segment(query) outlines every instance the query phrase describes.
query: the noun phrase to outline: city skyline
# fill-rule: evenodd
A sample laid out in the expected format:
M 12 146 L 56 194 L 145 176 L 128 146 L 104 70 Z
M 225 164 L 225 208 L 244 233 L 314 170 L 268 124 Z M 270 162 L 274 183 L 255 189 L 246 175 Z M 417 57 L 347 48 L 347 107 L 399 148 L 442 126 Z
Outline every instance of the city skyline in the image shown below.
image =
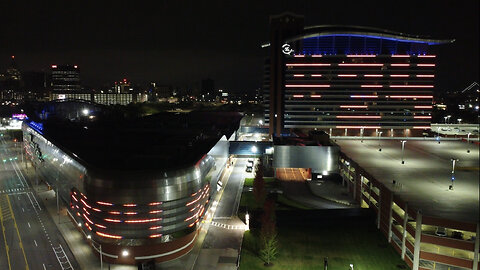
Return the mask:
M 94 87 L 126 77 L 130 80 L 140 82 L 157 81 L 165 84 L 193 86 L 205 77 L 215 79 L 216 86 L 234 91 L 251 91 L 262 86 L 263 62 L 267 52 L 259 46 L 268 40 L 268 16 L 288 11 L 304 15 L 307 25 L 329 24 L 358 25 L 382 28 L 389 30 L 441 38 L 453 38 L 457 40 L 448 46 L 441 46 L 438 50 L 444 57 L 438 61 L 438 76 L 435 83 L 437 91 L 460 90 L 478 79 L 478 16 L 478 3 L 461 3 L 453 6 L 446 2 L 407 3 L 397 7 L 381 2 L 360 3 L 342 2 L 351 8 L 345 9 L 338 3 L 315 3 L 302 1 L 298 3 L 277 2 L 265 2 L 239 6 L 220 3 L 182 5 L 171 2 L 162 2 L 158 8 L 140 4 L 94 5 L 83 4 L 70 6 L 36 4 L 29 6 L 16 3 L 2 3 L 2 9 L 11 11 L 1 19 L 3 36 L 9 41 L 0 45 L 0 70 L 4 72 L 10 63 L 10 56 L 15 54 L 17 65 L 21 71 L 46 70 L 53 64 L 78 64 L 82 70 L 82 83 Z M 453 74 L 456 80 L 446 79 L 446 74 Z

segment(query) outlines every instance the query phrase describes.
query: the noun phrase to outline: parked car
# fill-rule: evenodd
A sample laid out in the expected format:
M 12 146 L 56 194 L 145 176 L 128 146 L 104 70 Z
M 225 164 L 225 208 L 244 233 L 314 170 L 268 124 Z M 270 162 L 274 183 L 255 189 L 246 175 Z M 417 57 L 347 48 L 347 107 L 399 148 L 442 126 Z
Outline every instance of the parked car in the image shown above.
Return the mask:
M 252 172 L 253 170 L 254 169 L 250 166 L 247 166 L 246 168 L 246 172 Z
M 461 239 L 462 241 L 463 237 L 463 233 L 459 231 L 453 231 L 452 234 L 452 238 Z
M 435 232 L 436 235 L 442 237 L 443 237 L 447 236 L 447 232 L 445 227 L 437 227 L 436 231 Z

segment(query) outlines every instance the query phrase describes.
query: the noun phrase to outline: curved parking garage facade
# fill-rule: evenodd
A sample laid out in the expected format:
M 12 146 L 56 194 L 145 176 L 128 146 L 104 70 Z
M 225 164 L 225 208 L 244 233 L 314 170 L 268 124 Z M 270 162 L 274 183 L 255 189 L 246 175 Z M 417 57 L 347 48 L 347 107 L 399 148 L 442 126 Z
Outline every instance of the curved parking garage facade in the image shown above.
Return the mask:
M 209 198 L 215 191 L 216 182 L 220 176 L 228 155 L 228 137 L 234 137 L 233 128 L 215 138 L 205 139 L 203 148 L 193 150 L 200 156 L 191 155 L 178 164 L 162 164 L 161 158 L 156 165 L 155 154 L 152 153 L 153 164 L 142 166 L 143 161 L 134 162 L 129 169 L 128 157 L 118 166 L 108 166 L 100 167 L 95 159 L 77 146 L 68 145 L 56 132 L 48 132 L 48 123 L 25 121 L 22 128 L 24 136 L 25 149 L 27 156 L 35 167 L 38 177 L 58 192 L 60 199 L 68 205 L 68 213 L 85 237 L 85 241 L 90 241 L 93 249 L 98 253 L 100 245 L 104 260 L 112 263 L 131 264 L 149 260 L 162 261 L 170 260 L 188 253 L 193 246 L 197 233 L 197 225 L 205 211 Z M 116 153 L 106 154 L 100 146 L 97 150 L 93 149 L 92 155 L 100 156 L 105 155 L 105 164 L 110 163 L 109 158 L 117 158 Z M 181 156 L 181 152 L 174 153 L 167 149 L 163 156 L 170 154 L 177 162 Z M 127 150 L 126 155 L 131 155 L 133 160 L 138 153 Z M 187 137 L 200 140 L 196 135 Z M 200 136 L 209 136 L 201 131 Z M 73 134 L 75 140 L 80 138 Z M 188 150 L 182 146 L 178 149 Z M 158 147 L 153 146 L 151 151 Z

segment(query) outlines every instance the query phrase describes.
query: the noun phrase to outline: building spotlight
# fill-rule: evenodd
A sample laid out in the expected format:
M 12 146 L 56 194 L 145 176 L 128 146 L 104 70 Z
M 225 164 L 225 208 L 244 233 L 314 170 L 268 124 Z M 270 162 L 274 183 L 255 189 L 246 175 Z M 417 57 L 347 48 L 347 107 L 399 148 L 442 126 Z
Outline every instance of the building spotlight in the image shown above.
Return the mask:
M 87 235 L 87 239 L 91 239 L 91 235 Z
M 81 227 L 82 225 L 82 223 L 80 221 L 78 224 L 78 227 Z
M 122 252 L 122 256 L 126 257 L 126 256 L 130 255 L 129 254 L 128 250 L 123 250 Z
M 83 109 L 82 112 L 85 116 L 89 114 L 89 110 L 87 109 Z

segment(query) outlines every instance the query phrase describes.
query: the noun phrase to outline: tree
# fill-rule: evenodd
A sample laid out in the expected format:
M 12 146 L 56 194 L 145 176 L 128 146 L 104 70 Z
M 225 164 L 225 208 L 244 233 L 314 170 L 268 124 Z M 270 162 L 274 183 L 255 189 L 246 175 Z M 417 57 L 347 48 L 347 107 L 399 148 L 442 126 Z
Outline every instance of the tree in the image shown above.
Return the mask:
M 260 237 L 262 240 L 262 246 L 260 250 L 260 258 L 265 262 L 265 266 L 269 266 L 272 265 L 272 261 L 275 259 L 278 252 L 277 249 L 278 244 L 276 239 L 275 214 L 275 199 L 270 198 L 265 201 L 263 208 L 263 213 L 261 219 L 261 226 Z
M 260 251 L 260 257 L 264 262 L 265 267 L 266 266 L 270 266 L 274 264 L 271 262 L 275 259 L 278 253 L 278 245 L 276 237 L 276 234 L 270 236 L 262 238 L 263 242 L 263 246 L 261 250 Z
M 265 183 L 263 176 L 264 176 L 264 170 L 263 166 L 262 159 L 259 159 L 259 161 L 256 167 L 255 172 L 255 177 L 253 183 L 253 190 L 255 201 L 256 201 L 258 205 L 262 205 L 264 202 L 266 196 Z

